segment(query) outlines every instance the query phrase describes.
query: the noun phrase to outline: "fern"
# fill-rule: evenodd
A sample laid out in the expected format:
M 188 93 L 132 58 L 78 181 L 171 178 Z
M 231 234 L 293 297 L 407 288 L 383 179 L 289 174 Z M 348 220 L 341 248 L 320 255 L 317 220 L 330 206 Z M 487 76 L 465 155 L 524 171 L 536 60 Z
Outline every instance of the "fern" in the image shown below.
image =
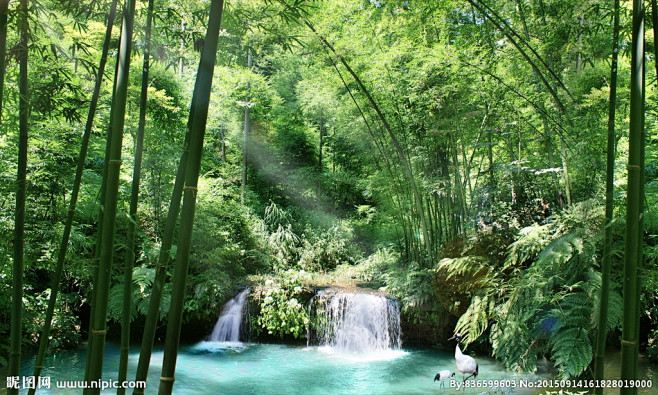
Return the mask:
M 493 348 L 493 355 L 501 361 L 503 365 L 510 369 L 517 371 L 535 371 L 537 364 L 537 355 L 536 344 L 528 330 L 527 322 L 507 319 L 496 322 L 492 327 L 490 340 Z
M 519 235 L 518 239 L 509 246 L 509 250 L 508 257 L 505 262 L 504 267 L 505 268 L 522 264 L 532 259 L 550 242 L 551 236 L 551 224 L 544 225 L 534 225 L 521 229 Z
M 489 322 L 495 307 L 495 299 L 488 294 L 483 295 L 485 296 L 474 296 L 466 312 L 461 316 L 456 325 L 455 332 L 462 333 L 464 344 L 469 344 L 483 334 L 489 326 Z
M 595 247 L 585 230 L 549 224 L 528 228 L 510 248 L 506 266 L 527 264 L 527 259 L 534 260 L 527 269 L 520 271 L 518 276 L 510 282 L 513 286 L 505 301 L 496 306 L 492 319 L 498 322 L 492 326 L 490 338 L 495 354 L 507 368 L 531 372 L 536 369 L 537 358 L 548 353 L 563 378 L 579 376 L 589 365 L 592 358 L 592 349 L 589 334 L 592 325 L 594 306 L 600 283 L 593 272 Z
M 148 311 L 151 289 L 155 276 L 155 269 L 142 266 L 138 266 L 133 269 L 132 305 L 136 307 L 131 310 L 131 320 L 135 319 L 138 314 L 146 315 Z M 123 281 L 114 285 L 110 291 L 108 305 L 108 315 L 110 319 L 119 322 L 123 313 Z M 161 310 L 165 310 L 162 306 Z
M 494 276 L 486 258 L 479 256 L 466 256 L 457 258 L 445 258 L 441 260 L 435 270 L 439 275 L 443 275 L 446 281 L 458 281 L 460 290 L 465 291 L 482 288 L 488 284 Z
M 600 214 L 589 201 L 567 209 L 547 224 L 530 226 L 521 230 L 516 240 L 508 248 L 507 258 L 498 269 L 492 264 L 487 256 L 466 256 L 442 259 L 435 270 L 443 288 L 469 294 L 470 304 L 457 322 L 456 331 L 465 334 L 465 343 L 471 343 L 489 330 L 489 338 L 494 355 L 507 368 L 519 371 L 535 371 L 539 357 L 550 357 L 562 378 L 572 378 L 581 375 L 591 363 L 593 353 L 590 336 L 595 324 L 600 286 L 600 274 L 595 271 Z M 621 319 L 621 300 L 614 284 L 610 299 L 609 328 L 617 327 Z M 438 298 L 448 291 L 441 288 L 435 292 Z
M 589 365 L 592 359 L 592 348 L 587 330 L 591 325 L 593 302 L 591 297 L 579 286 L 575 286 L 575 291 L 567 294 L 560 302 L 557 308 L 553 309 L 549 315 L 551 319 L 555 320 L 555 325 L 550 336 L 551 352 L 551 357 L 559 370 L 561 377 L 566 379 L 580 375 Z
M 620 327 L 623 319 L 623 300 L 620 291 L 620 285 L 615 282 L 611 282 L 610 287 L 610 292 L 608 298 L 608 309 L 607 330 L 610 331 L 614 330 Z M 598 324 L 598 319 L 600 308 L 600 299 L 601 273 L 596 271 L 589 272 L 587 283 L 590 289 L 590 296 L 593 300 L 593 313 L 591 326 L 594 327 Z

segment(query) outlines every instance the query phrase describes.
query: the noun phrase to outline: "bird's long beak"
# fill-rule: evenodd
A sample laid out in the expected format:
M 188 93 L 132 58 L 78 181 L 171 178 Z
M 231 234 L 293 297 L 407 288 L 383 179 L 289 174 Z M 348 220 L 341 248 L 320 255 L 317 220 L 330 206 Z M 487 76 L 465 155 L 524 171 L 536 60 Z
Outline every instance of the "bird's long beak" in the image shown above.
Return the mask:
M 456 338 L 456 335 L 453 335 L 452 337 L 448 339 L 449 340 L 447 341 L 452 340 Z

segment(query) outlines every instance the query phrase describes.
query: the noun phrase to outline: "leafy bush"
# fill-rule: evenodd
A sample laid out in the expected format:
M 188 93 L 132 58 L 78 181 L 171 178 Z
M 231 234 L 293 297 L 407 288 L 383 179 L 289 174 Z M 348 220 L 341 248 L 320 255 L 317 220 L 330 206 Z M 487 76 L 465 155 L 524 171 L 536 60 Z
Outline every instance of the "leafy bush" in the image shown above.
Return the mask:
M 279 271 L 294 268 L 308 271 L 323 272 L 334 269 L 341 264 L 355 264 L 362 255 L 353 240 L 353 230 L 346 222 L 340 221 L 335 225 L 325 230 L 320 230 L 308 224 L 301 235 L 295 232 L 291 223 L 293 217 L 289 212 L 272 202 L 265 210 L 263 236 L 264 242 L 262 247 L 272 259 L 272 268 Z
M 302 303 L 300 297 L 305 293 L 304 282 L 309 280 L 309 275 L 304 271 L 288 270 L 275 280 L 271 279 L 266 280 L 259 301 L 260 313 L 256 320 L 259 327 L 266 330 L 268 334 L 282 337 L 291 335 L 297 338 L 304 336 L 310 323 L 310 319 L 307 309 Z
M 135 319 L 139 314 L 145 316 L 148 312 L 150 298 L 152 287 L 155 277 L 156 269 L 143 266 L 138 266 L 133 269 L 132 303 L 131 316 L 131 320 Z M 119 282 L 110 289 L 108 305 L 108 318 L 118 323 L 121 322 L 123 311 L 123 282 Z M 168 314 L 172 283 L 165 283 L 164 288 L 159 315 L 159 319 L 163 319 Z
M 585 202 L 574 206 L 542 225 L 536 224 L 522 229 L 514 242 L 510 244 L 507 257 L 502 264 L 492 262 L 486 257 L 476 255 L 441 260 L 437 268 L 437 274 L 446 273 L 443 281 L 460 275 L 463 289 L 471 294 L 470 303 L 456 325 L 455 331 L 464 334 L 465 343 L 470 343 L 487 333 L 495 355 L 508 368 L 524 371 L 536 370 L 538 358 L 549 355 L 563 378 L 579 376 L 590 364 L 592 357 L 591 337 L 596 325 L 597 306 L 601 281 L 597 266 L 597 252 L 601 214 L 598 206 Z M 622 306 L 616 283 L 611 289 L 608 328 L 620 326 Z
M 56 349 L 63 349 L 76 347 L 80 341 L 80 322 L 78 318 L 74 313 L 74 309 L 79 305 L 80 302 L 78 293 L 62 293 L 60 292 L 58 296 L 56 306 L 53 317 L 49 340 L 49 347 Z M 50 289 L 34 294 L 28 288 L 24 294 L 23 330 L 29 335 L 23 338 L 31 346 L 36 347 L 38 343 L 40 333 L 44 325 L 44 317 L 50 295 Z
M 353 233 L 351 229 L 345 226 L 337 225 L 319 234 L 313 234 L 309 231 L 310 236 L 303 240 L 298 264 L 300 268 L 309 271 L 325 271 L 330 270 L 341 264 L 355 264 L 360 257 L 360 253 L 356 247 L 352 242 L 353 237 Z
M 647 359 L 653 363 L 658 363 L 658 329 L 654 329 L 649 335 L 648 345 L 646 353 Z

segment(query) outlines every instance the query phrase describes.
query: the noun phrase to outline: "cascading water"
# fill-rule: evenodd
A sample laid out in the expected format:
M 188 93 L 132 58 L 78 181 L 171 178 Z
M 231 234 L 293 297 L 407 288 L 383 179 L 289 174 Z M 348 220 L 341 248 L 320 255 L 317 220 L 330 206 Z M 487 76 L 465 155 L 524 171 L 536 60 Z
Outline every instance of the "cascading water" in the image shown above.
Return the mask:
M 358 355 L 362 357 L 370 355 L 380 355 L 384 352 L 400 350 L 401 342 L 400 315 L 398 302 L 377 294 L 321 291 L 316 297 L 316 312 L 321 323 L 317 329 L 317 336 L 321 345 L 329 347 L 330 351 L 339 354 Z
M 210 341 L 221 342 L 239 342 L 240 330 L 242 319 L 242 314 L 249 288 L 247 288 L 240 293 L 225 304 L 219 317 L 210 336 Z

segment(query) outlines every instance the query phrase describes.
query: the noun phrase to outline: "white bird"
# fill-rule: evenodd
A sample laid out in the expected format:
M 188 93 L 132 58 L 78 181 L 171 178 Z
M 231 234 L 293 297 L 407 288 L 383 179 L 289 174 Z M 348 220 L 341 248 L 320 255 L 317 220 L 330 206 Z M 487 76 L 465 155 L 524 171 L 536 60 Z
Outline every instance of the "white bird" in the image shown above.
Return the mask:
M 457 369 L 461 372 L 464 378 L 464 374 L 471 374 L 467 377 L 462 379 L 464 383 L 467 379 L 471 377 L 477 377 L 478 373 L 478 365 L 475 359 L 471 356 L 465 355 L 461 352 L 460 345 L 462 338 L 462 336 L 458 333 L 449 339 L 450 340 L 457 339 L 457 345 L 455 351 L 455 357 Z
M 440 370 L 436 375 L 434 379 L 434 381 L 438 381 L 437 380 L 441 381 L 441 387 L 445 386 L 444 385 L 444 380 L 448 379 L 449 378 L 454 377 L 455 373 L 448 370 Z

